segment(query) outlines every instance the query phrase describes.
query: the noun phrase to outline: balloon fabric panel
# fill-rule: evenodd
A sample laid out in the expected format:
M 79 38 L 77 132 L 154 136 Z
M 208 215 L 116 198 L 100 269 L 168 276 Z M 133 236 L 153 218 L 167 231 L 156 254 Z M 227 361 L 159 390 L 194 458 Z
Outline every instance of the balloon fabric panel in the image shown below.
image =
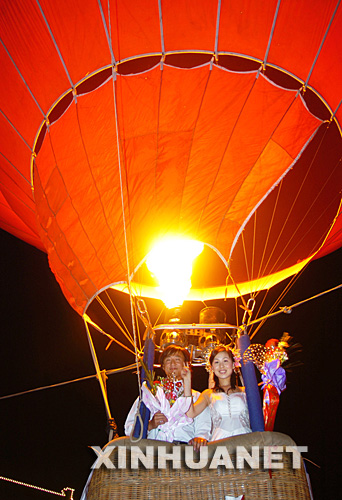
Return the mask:
M 265 57 L 270 34 L 277 5 L 277 1 L 273 0 L 262 2 L 248 3 L 242 0 L 231 2 L 222 2 L 221 6 L 218 45 L 218 51 L 228 51 L 228 48 L 234 47 L 234 53 L 244 55 L 251 54 L 263 61 Z
M 196 237 L 216 246 L 226 258 L 239 228 L 254 206 L 286 171 L 319 122 L 307 112 L 294 91 L 285 91 L 253 73 L 238 74 L 205 65 L 192 71 L 165 66 L 162 72 L 159 67 L 142 74 L 118 77 L 114 83 L 110 80 L 95 91 L 78 97 L 59 120 L 51 124 L 35 163 L 43 191 L 34 193 L 42 227 L 49 242 L 48 253 L 53 253 L 53 267 L 68 290 L 74 290 L 73 283 L 77 275 L 76 289 L 72 292 L 77 304 L 84 304 L 84 294 L 90 300 L 89 292 L 126 279 L 125 240 L 121 206 L 123 199 L 131 270 L 143 259 L 157 235 L 180 232 L 188 236 Z M 287 137 L 301 126 L 300 140 L 289 145 Z M 220 125 L 213 130 L 211 112 L 214 108 Z M 204 162 L 199 149 L 211 154 L 210 161 Z M 116 119 L 118 124 L 119 154 L 117 150 Z M 197 184 L 199 175 L 204 179 L 202 185 Z M 68 246 L 64 257 L 62 242 Z M 81 284 L 82 294 L 76 292 Z M 217 238 L 222 227 L 222 237 Z M 230 225 L 221 223 L 230 220 Z M 223 99 L 229 95 L 228 103 Z M 121 169 L 122 193 L 120 186 Z
M 247 227 L 257 205 L 272 195 L 272 189 L 298 158 L 320 122 L 305 111 L 300 97 L 246 71 L 265 60 L 264 72 L 282 85 L 282 71 L 292 74 L 291 86 L 298 88 L 307 80 L 326 104 L 324 119 L 337 109 L 336 118 L 341 119 L 341 40 L 342 7 L 335 10 L 338 2 L 296 1 L 279 2 L 222 2 L 199 0 L 195 3 L 147 0 L 139 2 L 88 0 L 50 1 L 14 0 L 3 4 L 0 15 L 1 37 L 0 54 L 3 76 L 0 85 L 1 106 L 0 123 L 0 170 L 3 214 L 0 226 L 42 249 L 42 242 L 49 252 L 51 266 L 72 304 L 80 313 L 96 291 L 114 282 L 127 280 L 127 276 L 141 261 L 159 236 L 173 232 L 200 239 L 216 247 L 227 260 L 237 235 Z M 292 264 L 303 259 L 324 240 L 336 215 L 341 182 L 332 165 L 323 157 L 320 164 L 323 174 L 311 174 L 311 159 L 305 155 L 313 189 L 301 189 L 302 206 L 296 202 L 288 217 L 290 224 L 278 239 L 291 257 L 285 261 Z M 337 247 L 340 231 L 339 218 L 326 243 L 331 250 Z M 290 228 L 303 228 L 302 236 L 294 244 Z M 239 69 L 239 74 L 226 71 L 232 59 Z M 282 260 L 283 249 L 266 272 Z M 33 236 L 37 232 L 36 216 L 42 241 Z M 323 196 L 314 190 L 322 183 Z M 313 231 L 308 226 L 313 219 L 317 228 Z M 330 201 L 325 194 L 332 184 Z M 309 91 L 302 95 L 310 104 Z M 128 248 L 129 270 L 126 259 L 126 241 Z M 211 59 L 212 64 L 195 67 Z

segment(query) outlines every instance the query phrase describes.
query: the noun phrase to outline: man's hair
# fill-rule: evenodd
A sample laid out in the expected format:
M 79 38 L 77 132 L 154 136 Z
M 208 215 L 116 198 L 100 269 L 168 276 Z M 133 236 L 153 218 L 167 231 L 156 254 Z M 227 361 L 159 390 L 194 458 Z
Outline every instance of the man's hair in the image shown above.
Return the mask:
M 190 363 L 190 355 L 187 349 L 180 347 L 182 346 L 174 345 L 170 345 L 164 349 L 160 356 L 159 361 L 159 362 L 162 368 L 165 360 L 165 359 L 172 355 L 176 354 L 180 354 L 183 358 L 184 359 L 184 363 Z

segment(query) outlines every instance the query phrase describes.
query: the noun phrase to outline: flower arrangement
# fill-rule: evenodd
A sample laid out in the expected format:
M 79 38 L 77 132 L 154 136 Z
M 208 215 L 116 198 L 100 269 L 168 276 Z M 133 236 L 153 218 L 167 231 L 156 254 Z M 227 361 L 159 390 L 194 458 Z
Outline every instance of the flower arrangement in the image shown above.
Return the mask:
M 145 372 L 145 376 L 151 393 L 155 396 L 157 391 L 157 388 L 160 387 L 163 389 L 165 396 L 169 403 L 171 407 L 178 398 L 184 394 L 183 380 L 176 380 L 172 377 L 160 377 L 159 375 L 155 381 L 155 372 L 148 369 L 146 365 L 143 360 L 139 360 Z
M 291 345 L 292 337 L 285 331 L 280 340 L 276 339 L 271 339 L 266 342 L 265 346 L 260 344 L 251 344 L 243 355 L 243 362 L 252 361 L 259 370 L 261 374 L 263 394 L 263 409 L 265 425 L 265 431 L 273 431 L 277 408 L 279 403 L 279 396 L 286 388 L 286 373 L 285 369 L 282 365 L 286 365 L 298 366 L 299 362 L 288 364 L 289 358 L 288 351 L 292 349 L 292 352 L 300 352 L 301 348 L 300 344 Z
M 267 342 L 265 346 L 260 344 L 251 344 L 248 348 L 243 355 L 243 362 L 251 361 L 254 363 L 262 374 L 266 375 L 267 369 L 267 364 L 273 361 L 278 361 L 280 366 L 284 361 L 288 360 L 288 356 L 286 352 L 286 348 L 289 347 L 289 340 L 292 338 L 285 332 L 280 340 L 276 339 L 271 339 Z
M 154 381 L 155 391 L 159 385 L 163 390 L 166 398 L 169 402 L 170 406 L 172 406 L 178 398 L 184 394 L 183 380 L 175 380 L 171 378 L 165 377 L 157 377 L 157 380 Z

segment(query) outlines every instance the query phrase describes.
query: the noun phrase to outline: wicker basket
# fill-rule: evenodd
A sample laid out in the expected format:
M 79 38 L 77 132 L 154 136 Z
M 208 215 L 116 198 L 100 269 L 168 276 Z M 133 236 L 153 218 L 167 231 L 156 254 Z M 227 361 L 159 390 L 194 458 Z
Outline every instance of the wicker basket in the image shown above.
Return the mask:
M 208 447 L 208 465 L 198 469 L 190 468 L 185 465 L 185 444 L 180 446 L 153 440 L 142 440 L 138 443 L 133 443 L 126 437 L 111 441 L 108 445 L 117 446 L 108 457 L 116 468 L 107 468 L 103 463 L 98 469 L 94 469 L 88 488 L 87 500 L 141 499 L 176 500 L 187 499 L 224 500 L 228 497 L 238 497 L 244 494 L 244 500 L 292 500 L 311 500 L 302 458 L 299 462 L 299 468 L 293 468 L 293 454 L 285 451 L 285 446 L 296 446 L 293 440 L 284 434 L 271 432 L 255 432 L 211 443 Z M 118 446 L 126 448 L 126 464 L 131 464 L 131 456 L 138 447 L 146 456 L 146 445 L 154 456 L 153 468 L 149 465 L 136 468 L 118 468 Z M 260 450 L 260 468 L 255 468 L 245 464 L 240 468 L 236 468 L 237 446 L 243 446 L 251 455 L 253 446 L 258 446 Z M 271 446 L 281 446 L 277 451 L 284 450 L 279 461 L 283 468 L 263 468 L 265 446 L 268 452 Z M 224 446 L 228 451 L 233 467 L 227 468 L 221 465 L 214 468 L 209 468 L 218 446 Z M 165 453 L 177 453 L 181 458 L 179 462 L 174 460 L 172 466 L 170 461 L 166 461 L 167 467 L 158 469 L 157 457 L 162 455 L 160 446 L 165 446 Z M 194 461 L 196 461 L 196 453 L 194 453 Z M 173 450 L 177 446 L 178 451 Z

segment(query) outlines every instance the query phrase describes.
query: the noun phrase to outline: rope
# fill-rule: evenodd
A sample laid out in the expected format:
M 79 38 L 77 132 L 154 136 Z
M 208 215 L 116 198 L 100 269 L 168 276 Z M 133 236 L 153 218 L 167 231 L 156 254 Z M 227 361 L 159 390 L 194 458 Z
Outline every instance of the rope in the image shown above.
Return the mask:
M 276 203 L 273 209 L 272 217 L 264 248 L 264 250 L 258 272 L 258 277 L 260 276 L 262 267 L 266 268 L 274 252 L 274 250 L 278 242 L 295 204 L 300 194 L 306 179 L 325 138 L 327 132 L 327 128 L 321 137 L 317 146 L 316 151 L 312 159 L 309 167 L 303 180 L 296 196 L 288 213 L 287 217 L 279 234 L 273 250 L 269 256 L 267 262 L 264 264 L 266 248 L 268 243 L 271 226 L 273 223 L 276 205 L 278 204 L 278 201 L 282 184 L 281 184 L 277 194 Z M 269 318 L 269 313 L 274 311 L 274 310 L 280 302 L 281 298 L 284 297 L 288 290 L 297 278 L 294 277 L 281 295 L 272 307 L 267 315 L 263 319 L 264 322 L 268 316 Z M 272 266 L 271 273 L 279 263 L 287 248 L 294 236 L 295 232 L 287 243 L 285 247 L 275 263 Z M 242 234 L 242 242 L 245 259 L 247 274 L 249 276 L 248 260 L 247 259 L 243 232 Z M 253 275 L 254 253 L 254 237 L 256 229 L 256 216 L 254 219 L 254 226 L 252 264 L 252 273 Z M 303 215 L 302 220 L 303 221 L 312 206 L 309 206 L 305 214 Z M 259 324 L 257 329 L 251 337 L 252 339 L 263 324 Z M 321 192 L 329 179 L 328 179 L 321 188 Z M 317 253 L 317 247 L 313 252 Z M 302 239 L 306 236 L 303 234 Z M 316 198 L 319 196 L 319 192 Z
M 261 321 L 252 335 L 250 335 L 250 339 L 252 339 L 263 325 L 268 318 L 269 317 L 273 315 L 273 312 L 278 305 L 300 276 L 306 268 L 308 264 L 306 264 L 306 266 L 301 269 L 300 272 L 293 276 L 292 277 L 290 281 L 286 286 L 284 290 L 282 291 L 268 311 L 267 315 L 262 318 L 260 318 Z M 262 303 L 266 300 L 266 293 L 265 296 Z M 262 304 L 261 304 L 258 312 L 259 312 L 262 306 Z
M 29 393 L 36 392 L 43 390 L 62 386 L 76 382 L 97 378 L 97 375 L 91 375 L 80 378 L 51 385 L 47 386 L 44 386 L 37 388 L 13 394 L 0 397 L 0 400 L 7 399 L 18 396 L 24 395 Z M 137 367 L 135 363 L 125 367 L 114 369 L 109 370 L 105 370 L 105 374 L 106 376 L 125 371 L 132 370 Z
M 8 123 L 20 138 L 24 144 L 28 147 L 28 148 L 32 153 L 32 149 L 21 134 L 20 133 L 10 120 L 4 113 L 1 109 L 0 112 L 1 114 Z
M 329 32 L 336 14 L 341 0 L 338 0 L 328 26 L 322 40 L 321 41 L 320 47 L 319 47 L 312 65 L 310 69 L 305 83 L 304 84 L 304 89 L 306 89 L 317 61 Z
M 128 287 L 130 299 L 130 305 L 132 326 L 134 342 L 135 352 L 135 357 L 137 372 L 138 383 L 139 393 L 139 397 L 141 397 L 141 384 L 139 368 L 139 362 L 137 350 L 137 340 L 134 315 L 133 300 L 131 285 L 130 264 L 129 259 L 128 248 L 127 233 L 126 220 L 124 198 L 123 184 L 121 163 L 120 146 L 118 117 L 117 106 L 116 85 L 115 87 L 116 74 L 114 72 L 113 76 L 113 87 L 114 109 L 115 117 L 116 133 L 118 164 L 119 169 L 120 191 L 122 211 L 122 215 L 124 235 L 125 250 L 126 254 L 127 276 Z
M 282 299 L 293 285 L 306 268 L 308 266 L 308 262 L 297 275 L 293 276 L 291 280 L 277 299 L 271 308 L 266 316 L 264 316 L 263 320 L 258 326 L 254 332 L 250 337 L 253 338 L 266 320 L 279 304 Z M 298 192 L 296 199 L 297 199 L 302 188 L 306 178 L 311 168 L 325 137 L 327 130 L 326 129 L 319 143 L 315 154 L 311 162 L 305 178 L 304 178 Z M 311 253 L 316 254 L 323 245 L 332 229 L 335 221 L 331 225 L 331 227 L 324 240 L 321 244 L 317 250 L 317 244 L 312 247 Z M 328 208 L 334 201 L 332 198 L 330 205 L 325 207 L 320 216 L 316 221 L 317 222 L 324 215 Z M 333 171 L 329 177 L 321 188 L 320 192 L 321 192 L 333 174 Z M 310 209 L 312 205 L 311 205 L 303 216 L 302 221 L 304 220 Z M 298 246 L 304 237 L 305 238 L 305 233 L 297 243 Z M 339 167 L 340 159 L 336 165 L 335 169 Z M 315 199 L 312 203 L 313 204 L 319 195 L 321 193 L 318 193 Z M 294 204 L 296 200 L 292 204 L 290 211 L 293 209 Z M 274 269 L 276 264 L 275 263 L 272 269 Z M 280 255 L 277 261 L 278 262 L 281 256 Z M 271 257 L 270 255 L 268 263 Z M 280 192 L 279 188 L 278 195 Z
M 103 373 L 100 368 L 96 353 L 92 338 L 90 332 L 87 322 L 84 320 L 88 341 L 93 361 L 100 386 L 108 420 L 111 420 L 112 418 L 108 400 L 106 387 L 105 383 L 105 379 L 103 377 Z
M 2 45 L 13 65 L 18 74 L 23 82 L 27 90 L 30 94 L 40 112 L 44 118 L 45 120 L 46 116 L 30 88 L 19 69 L 10 53 L 9 52 L 3 41 L 0 38 L 0 42 Z
M 130 304 L 132 325 L 133 333 L 135 356 L 139 389 L 140 394 L 140 382 L 139 363 L 137 349 L 137 339 L 133 306 L 133 302 L 131 286 L 130 266 L 128 252 L 127 231 L 123 192 L 123 186 L 121 164 L 119 133 L 118 121 L 117 104 L 115 81 L 116 81 L 116 68 L 115 70 L 116 63 L 112 47 L 110 23 L 111 16 L 110 15 L 110 2 L 108 1 L 107 6 L 109 25 L 109 29 L 108 29 L 105 18 L 101 2 L 98 0 L 99 7 L 103 24 L 105 31 L 108 44 L 111 55 L 112 65 L 113 88 L 114 108 L 116 131 L 117 150 L 119 171 L 121 201 L 124 236 L 126 256 L 127 274 L 128 286 L 130 298 Z M 112 318 L 115 323 L 130 342 L 132 343 L 132 339 L 130 337 L 128 329 L 126 329 L 127 333 L 120 327 L 116 321 Z M 120 314 L 119 316 L 121 320 Z
M 133 339 L 132 339 L 129 331 L 127 330 L 128 333 L 126 333 L 125 329 L 122 328 L 120 324 L 115 318 L 111 311 L 110 310 L 99 296 L 97 296 L 96 299 L 99 303 L 108 316 L 119 329 L 131 344 L 133 344 Z M 107 334 L 101 329 L 92 322 L 93 326 L 97 329 L 103 333 L 108 336 L 110 336 L 111 335 Z
M 9 482 L 41 491 L 63 497 L 69 496 L 68 497 L 69 500 L 73 500 L 73 495 L 74 489 L 67 487 L 60 491 L 62 492 L 57 492 L 50 490 L 34 485 L 33 485 L 16 480 L 13 479 L 0 476 L 0 479 Z
M 108 21 L 109 25 L 107 28 L 107 26 L 103 10 L 102 5 L 100 0 L 98 0 L 98 4 L 100 11 L 101 17 L 105 32 L 107 40 L 108 46 L 111 56 L 112 65 L 114 66 L 116 63 L 115 57 L 113 52 L 111 34 L 111 22 L 110 7 L 110 3 L 108 0 L 107 5 Z
M 273 250 L 270 255 L 265 265 L 265 269 L 266 268 L 271 258 L 280 239 L 286 225 L 289 220 L 292 213 L 294 209 L 296 203 L 301 194 L 304 185 L 309 175 L 322 144 L 327 132 L 327 128 L 323 134 L 322 138 L 320 140 L 312 159 L 299 188 L 290 208 L 288 209 L 286 218 L 283 224 L 282 230 L 279 233 L 276 241 L 273 246 Z M 293 232 L 293 233 L 290 239 L 288 240 L 281 253 L 274 264 L 270 272 L 274 272 L 273 271 L 279 263 L 283 255 L 287 257 L 293 252 L 293 248 L 290 254 L 289 252 L 285 253 L 288 247 L 293 239 L 297 230 Z M 302 217 L 301 222 L 302 223 L 309 210 L 310 206 L 307 211 Z M 320 192 L 321 192 L 324 186 L 322 186 Z M 315 200 L 311 203 L 313 204 Z M 317 196 L 318 198 L 319 192 Z
M 318 128 L 315 129 L 315 130 L 293 160 L 291 164 L 287 166 L 286 170 L 282 172 L 279 178 L 275 180 L 273 184 L 252 209 L 243 222 L 236 234 L 230 249 L 229 258 L 230 259 L 239 238 L 253 214 L 259 207 L 273 190 L 277 184 L 281 181 L 294 166 L 309 143 L 313 138 L 317 132 Z M 254 165 L 261 156 L 266 147 L 274 136 L 280 125 L 285 119 L 291 108 L 300 94 L 299 95 L 299 90 L 275 126 L 257 159 L 255 160 Z M 226 218 L 227 214 L 234 202 L 237 195 L 236 193 L 235 196 L 230 202 L 230 203 L 222 217 L 222 219 L 216 235 L 217 239 L 221 228 L 221 226 Z M 252 90 L 252 87 L 239 114 L 241 115 L 244 107 Z M 253 165 L 245 176 L 243 181 L 245 183 L 253 167 Z
M 273 20 L 270 34 L 266 50 L 263 62 L 262 64 L 264 69 L 266 67 L 268 56 L 272 41 L 276 23 L 279 11 L 281 0 L 278 0 L 275 13 Z
M 270 223 L 268 228 L 268 232 L 266 237 L 262 256 L 259 267 L 259 269 L 257 274 L 258 278 L 261 274 L 261 270 L 263 266 L 265 256 L 266 252 L 266 249 L 270 240 L 270 235 L 274 220 L 279 201 L 280 194 L 282 187 L 283 183 L 283 179 L 281 179 L 277 193 L 276 199 L 274 204 L 271 218 Z
M 221 0 L 218 0 L 217 10 L 216 23 L 215 43 L 214 53 L 216 62 L 218 61 L 218 48 L 219 30 L 220 25 L 221 7 Z
M 130 334 L 130 333 L 127 327 L 118 310 L 114 303 L 114 302 L 108 292 L 108 289 L 106 289 L 105 293 L 109 300 L 111 305 L 118 316 L 123 326 L 123 328 L 126 332 L 129 336 Z
M 220 170 L 222 166 L 224 156 L 225 156 L 234 133 L 240 118 L 251 94 L 256 82 L 256 78 L 249 90 L 245 100 L 242 105 L 238 116 L 236 120 L 228 138 L 223 152 L 214 178 L 212 181 L 210 189 L 208 191 L 206 199 L 203 206 L 205 207 L 208 205 L 208 201 L 212 192 L 218 176 Z M 217 230 L 215 238 L 217 240 L 221 227 L 226 215 L 232 205 L 232 201 L 227 208 L 221 219 L 221 221 Z M 200 226 L 204 213 L 204 207 L 198 220 L 198 229 Z M 234 241 L 230 253 L 228 260 L 230 259 L 233 248 L 235 244 L 235 239 Z M 204 93 L 207 90 L 208 81 L 207 81 Z M 203 94 L 201 105 L 204 99 L 204 94 Z
M 62 56 L 61 52 L 54 36 L 51 28 L 49 24 L 42 8 L 38 0 L 36 0 L 39 9 L 46 26 L 47 30 L 48 30 L 60 60 L 70 84 L 71 88 L 74 89 L 74 85 L 71 77 L 68 70 L 65 62 Z
M 290 314 L 292 311 L 292 309 L 312 300 L 319 297 L 336 290 L 340 288 L 342 288 L 342 284 L 339 285 L 309 298 L 305 299 L 290 306 L 286 306 L 280 307 L 280 310 L 267 315 L 267 316 L 263 317 L 250 321 L 249 326 L 253 324 L 256 324 L 269 318 L 278 315 L 282 313 Z
M 237 284 L 233 278 L 233 277 L 230 271 L 230 267 L 228 267 L 228 274 L 226 280 L 226 286 L 227 288 L 229 278 L 231 279 L 233 284 L 237 291 L 243 304 L 243 307 L 246 308 L 247 306 L 247 304 L 242 294 L 241 293 Z M 238 318 L 237 319 L 238 321 Z
M 82 126 L 80 118 L 80 114 L 79 105 L 77 99 L 77 93 L 75 92 L 74 94 L 76 117 L 78 127 L 79 135 L 86 160 L 85 165 L 87 165 L 89 174 L 90 174 L 92 181 L 92 187 L 96 190 L 98 202 L 102 212 L 103 216 L 102 218 L 106 225 L 109 233 L 111 237 L 112 243 L 113 248 L 119 258 L 118 250 L 115 245 L 115 241 L 114 234 L 107 216 L 105 208 L 96 179 L 88 152 L 85 138 L 82 131 Z M 98 251 L 95 245 L 91 239 L 78 212 L 75 208 L 74 203 L 72 203 L 73 208 L 78 216 L 78 221 L 82 228 L 84 233 L 88 240 L 94 251 L 95 256 L 99 263 L 109 282 L 110 282 L 110 277 L 105 266 L 104 265 L 101 258 L 98 255 Z M 70 197 L 70 201 L 72 201 L 72 197 Z M 97 289 L 96 285 L 94 289 Z
M 47 135 L 55 163 L 55 167 L 58 171 L 63 183 L 64 188 L 68 194 L 68 198 L 76 214 L 80 223 L 80 218 L 79 214 L 76 209 L 71 198 L 61 172 L 57 159 L 54 146 L 49 129 L 48 130 L 48 135 Z M 69 272 L 74 281 L 74 284 L 78 285 L 79 289 L 83 295 L 86 300 L 88 299 L 82 287 L 80 287 L 75 275 L 71 268 L 67 267 L 67 263 L 64 263 L 59 253 L 58 245 L 47 235 L 49 241 L 54 248 L 54 250 L 60 262 L 63 266 L 66 271 Z M 41 181 L 36 161 L 34 159 L 34 164 L 32 167 L 32 177 L 33 175 L 33 168 L 35 171 L 35 184 L 37 185 L 39 181 L 41 190 L 44 191 Z M 92 284 L 95 289 L 96 287 L 91 278 L 86 271 L 78 257 L 73 253 L 74 258 L 91 284 Z M 54 219 L 55 223 L 59 230 L 61 234 L 63 234 L 65 241 L 68 246 L 68 248 L 72 253 L 72 246 L 70 245 L 65 233 L 60 226 L 56 217 Z M 48 206 L 51 213 L 54 211 L 51 208 L 50 203 L 48 198 L 46 198 L 46 202 Z M 40 226 L 43 232 L 46 231 L 41 222 L 40 221 Z M 56 276 L 63 281 L 60 275 L 56 271 Z M 86 232 L 83 233 L 88 237 Z M 35 198 L 35 194 L 33 191 L 33 195 Z M 32 181 L 32 187 L 33 185 L 33 179 Z
M 85 321 L 90 325 L 94 327 L 94 328 L 105 336 L 107 336 L 110 340 L 110 341 L 106 347 L 106 351 L 110 346 L 113 341 L 114 342 L 134 355 L 134 351 L 133 351 L 123 343 L 116 339 L 111 335 L 107 333 L 91 320 L 88 315 L 84 314 L 83 317 L 84 321 Z M 133 341 L 129 340 L 133 346 Z M 116 325 L 120 328 L 121 332 L 122 330 L 119 325 Z
M 162 64 L 165 58 L 165 48 L 164 37 L 163 20 L 162 11 L 161 0 L 158 0 L 159 21 L 160 33 L 161 42 L 162 56 Z

